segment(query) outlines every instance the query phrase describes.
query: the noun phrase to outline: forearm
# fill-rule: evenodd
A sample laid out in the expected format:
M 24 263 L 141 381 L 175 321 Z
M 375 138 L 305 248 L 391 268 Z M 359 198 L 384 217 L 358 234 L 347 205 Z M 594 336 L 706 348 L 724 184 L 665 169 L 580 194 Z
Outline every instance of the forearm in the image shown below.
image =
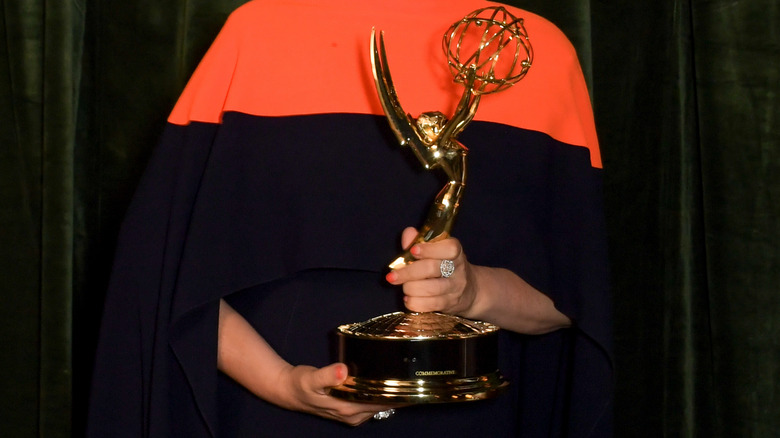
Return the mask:
M 512 272 L 507 269 L 470 265 L 470 284 L 475 288 L 474 295 L 474 300 L 467 310 L 463 312 L 463 316 L 491 322 L 507 330 L 527 334 L 542 334 L 571 326 L 571 320 L 557 309 L 549 297 L 536 289 Z
M 259 397 L 277 404 L 283 403 L 284 399 L 279 392 L 280 387 L 279 382 L 284 372 L 293 367 L 279 356 L 244 318 L 223 300 L 220 300 L 218 342 L 218 368 L 227 375 Z
M 347 367 L 343 364 L 337 363 L 321 368 L 305 365 L 293 366 L 280 357 L 246 320 L 223 300 L 220 300 L 218 337 L 218 368 L 227 375 L 259 397 L 283 408 L 307 413 L 357 426 L 369 419 L 376 413 L 392 407 L 380 404 L 363 404 L 336 399 L 328 394 L 328 389 L 343 383 L 347 376 Z

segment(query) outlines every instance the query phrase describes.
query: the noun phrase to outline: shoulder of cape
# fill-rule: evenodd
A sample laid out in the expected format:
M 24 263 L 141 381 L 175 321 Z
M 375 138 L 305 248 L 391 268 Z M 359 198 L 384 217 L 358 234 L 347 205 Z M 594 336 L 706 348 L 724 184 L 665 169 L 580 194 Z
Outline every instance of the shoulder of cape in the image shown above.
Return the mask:
M 171 124 L 185 125 L 192 121 L 219 123 L 223 113 L 232 111 L 261 116 L 278 116 L 335 113 L 383 114 L 373 84 L 369 53 L 371 28 L 384 32 L 389 66 L 401 103 L 410 114 L 436 110 L 451 114 L 457 104 L 463 88 L 452 81 L 440 39 L 450 25 L 472 11 L 487 6 L 503 6 L 517 17 L 523 18 L 534 52 L 534 61 L 526 77 L 509 90 L 483 97 L 475 118 L 545 133 L 563 143 L 590 148 L 592 166 L 602 167 L 589 96 L 575 50 L 564 34 L 551 22 L 533 13 L 505 5 L 477 0 L 449 0 L 444 8 L 441 1 L 430 0 L 370 1 L 334 0 L 254 0 L 233 12 L 192 76 L 169 118 Z

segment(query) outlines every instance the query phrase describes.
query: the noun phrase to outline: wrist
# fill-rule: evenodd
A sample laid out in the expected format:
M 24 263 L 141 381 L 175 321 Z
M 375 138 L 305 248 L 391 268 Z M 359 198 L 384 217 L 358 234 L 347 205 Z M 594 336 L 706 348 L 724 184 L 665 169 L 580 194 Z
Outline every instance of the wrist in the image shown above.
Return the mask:
M 298 388 L 296 377 L 296 367 L 288 363 L 286 363 L 275 372 L 275 377 L 269 380 L 266 388 L 267 392 L 262 398 L 285 409 L 294 410 L 299 410 L 298 402 L 299 398 L 296 395 Z
M 571 326 L 571 320 L 556 309 L 554 303 L 549 297 L 533 287 L 511 271 L 506 269 L 472 265 L 472 274 L 471 285 L 474 289 L 471 305 L 459 315 L 472 319 L 489 322 L 507 330 L 525 334 L 542 334 Z
M 464 317 L 475 320 L 489 320 L 491 304 L 491 296 L 492 290 L 489 284 L 491 268 L 477 265 L 469 265 L 466 271 L 467 285 L 467 289 L 464 294 L 463 310 L 456 313 Z

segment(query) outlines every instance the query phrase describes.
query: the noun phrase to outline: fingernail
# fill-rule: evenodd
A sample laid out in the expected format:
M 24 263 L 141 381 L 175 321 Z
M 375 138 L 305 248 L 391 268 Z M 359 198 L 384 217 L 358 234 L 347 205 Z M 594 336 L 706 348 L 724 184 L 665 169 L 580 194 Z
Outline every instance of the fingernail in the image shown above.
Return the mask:
M 388 281 L 390 283 L 394 283 L 397 279 L 397 275 L 395 272 L 391 272 L 386 275 L 386 281 Z
M 411 254 L 415 256 L 419 256 L 421 252 L 421 250 L 419 246 L 418 245 L 414 245 L 410 250 Z

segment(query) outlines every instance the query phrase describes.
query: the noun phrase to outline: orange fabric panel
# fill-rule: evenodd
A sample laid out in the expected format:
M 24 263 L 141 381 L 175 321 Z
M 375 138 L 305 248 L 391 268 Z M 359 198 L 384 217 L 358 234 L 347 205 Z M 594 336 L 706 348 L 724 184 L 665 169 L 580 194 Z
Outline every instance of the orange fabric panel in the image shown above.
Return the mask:
M 352 0 L 254 0 L 235 11 L 196 70 L 169 118 L 169 122 L 182 125 L 193 121 L 219 123 L 223 112 L 233 111 L 262 116 L 280 116 L 331 113 L 383 114 L 373 84 L 369 53 L 371 27 L 384 31 L 389 65 L 401 103 L 406 111 L 414 116 L 426 111 L 438 110 L 451 115 L 463 91 L 462 87 L 452 81 L 441 45 L 442 35 L 451 24 L 475 9 L 496 4 L 477 0 L 405 0 L 389 2 L 377 0 L 356 1 Z M 526 77 L 509 90 L 483 97 L 474 120 L 486 120 L 546 133 L 561 142 L 590 148 L 592 166 L 602 167 L 589 96 L 574 49 L 559 29 L 545 19 L 526 11 L 506 6 L 515 16 L 523 18 L 534 50 L 534 61 Z

